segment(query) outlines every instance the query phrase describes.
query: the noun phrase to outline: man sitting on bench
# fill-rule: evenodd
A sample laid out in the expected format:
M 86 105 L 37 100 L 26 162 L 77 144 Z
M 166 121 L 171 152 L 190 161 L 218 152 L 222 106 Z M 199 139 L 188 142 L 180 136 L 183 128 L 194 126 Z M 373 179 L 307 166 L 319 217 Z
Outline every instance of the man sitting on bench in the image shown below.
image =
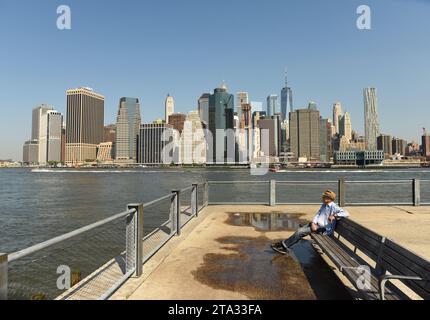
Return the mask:
M 313 233 L 319 233 L 327 235 L 331 235 L 334 231 L 337 218 L 347 217 L 350 215 L 334 202 L 336 199 L 336 193 L 330 190 L 328 190 L 323 193 L 322 198 L 323 203 L 320 209 L 313 219 L 312 222 L 305 226 L 299 228 L 292 236 L 285 240 L 271 245 L 272 249 L 277 252 L 285 255 L 290 253 L 290 248 L 297 243 L 303 238 Z

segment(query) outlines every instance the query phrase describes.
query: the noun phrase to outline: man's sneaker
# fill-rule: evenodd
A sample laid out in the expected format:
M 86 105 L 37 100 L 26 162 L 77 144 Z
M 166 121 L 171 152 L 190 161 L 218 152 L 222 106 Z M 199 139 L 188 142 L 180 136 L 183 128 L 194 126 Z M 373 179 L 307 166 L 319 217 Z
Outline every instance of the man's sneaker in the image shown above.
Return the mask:
M 288 255 L 289 254 L 289 250 L 283 246 L 282 242 L 278 242 L 271 245 L 271 248 L 276 252 L 284 255 Z

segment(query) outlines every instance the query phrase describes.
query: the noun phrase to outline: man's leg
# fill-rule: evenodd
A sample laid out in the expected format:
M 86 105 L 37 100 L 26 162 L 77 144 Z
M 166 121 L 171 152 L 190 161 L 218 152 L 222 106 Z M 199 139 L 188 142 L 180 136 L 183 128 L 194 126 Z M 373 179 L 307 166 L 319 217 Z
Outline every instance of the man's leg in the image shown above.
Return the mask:
M 307 236 L 311 234 L 312 232 L 311 228 L 311 224 L 309 224 L 300 228 L 290 237 L 282 242 L 282 243 L 285 248 L 289 248 L 291 247 L 302 239 L 302 238 Z

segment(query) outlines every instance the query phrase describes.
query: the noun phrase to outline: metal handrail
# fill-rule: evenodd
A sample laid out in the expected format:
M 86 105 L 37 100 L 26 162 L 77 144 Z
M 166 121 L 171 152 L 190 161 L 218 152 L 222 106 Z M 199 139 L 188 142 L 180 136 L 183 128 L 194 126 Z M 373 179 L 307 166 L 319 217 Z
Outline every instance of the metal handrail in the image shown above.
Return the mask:
M 335 180 L 325 180 L 323 181 L 276 181 L 277 184 L 313 184 L 330 183 L 338 183 L 338 180 L 334 181 Z
M 11 262 L 19 259 L 41 250 L 49 247 L 58 243 L 94 229 L 108 223 L 123 217 L 136 213 L 136 209 L 132 209 L 120 213 L 105 219 L 83 227 L 62 235 L 58 236 L 46 241 L 8 255 L 8 261 Z
M 250 180 L 252 181 L 208 181 L 209 184 L 247 184 L 251 183 L 256 184 L 267 184 L 271 182 L 269 180 L 263 181 L 254 181 Z
M 192 190 L 193 187 L 191 186 L 180 190 L 181 193 L 184 193 Z
M 410 183 L 414 180 L 410 179 L 405 179 L 401 180 L 376 180 L 378 181 L 370 180 L 361 180 L 349 181 L 345 181 L 346 183 L 351 184 L 392 184 L 403 184 Z
M 164 196 L 159 198 L 143 204 L 143 208 L 146 208 L 155 204 L 164 200 L 166 200 L 170 198 L 172 198 L 173 195 L 172 194 L 168 194 Z

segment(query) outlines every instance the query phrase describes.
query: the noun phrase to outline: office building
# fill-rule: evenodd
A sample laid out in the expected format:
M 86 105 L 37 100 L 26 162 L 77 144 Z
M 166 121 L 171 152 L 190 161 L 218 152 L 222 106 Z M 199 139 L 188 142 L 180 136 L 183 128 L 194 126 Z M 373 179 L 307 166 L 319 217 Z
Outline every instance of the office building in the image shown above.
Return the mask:
M 281 106 L 282 120 L 288 120 L 288 114 L 294 110 L 293 103 L 293 98 L 292 89 L 289 87 L 288 82 L 287 75 L 285 72 L 285 84 L 281 91 Z
M 289 114 L 290 132 L 290 150 L 296 160 L 305 158 L 309 161 L 320 161 L 320 115 L 319 110 L 307 109 L 299 109 Z
M 63 138 L 62 134 L 63 126 L 63 115 L 49 106 L 45 105 L 42 105 L 32 110 L 32 139 L 26 142 L 24 146 L 24 152 L 26 153 L 23 157 L 26 163 L 31 159 L 31 163 L 37 163 L 40 165 L 45 165 L 51 162 L 61 162 L 62 158 L 62 146 Z M 34 162 L 34 154 L 37 143 L 37 161 Z
M 339 124 L 339 134 L 346 137 L 346 138 L 349 142 L 352 138 L 352 127 L 350 114 L 347 112 L 345 112 L 345 114 L 341 116 L 340 115 Z
M 233 162 L 235 161 L 235 154 L 230 154 L 235 152 L 235 141 L 232 141 L 232 138 L 227 136 L 228 134 L 227 130 L 234 130 L 234 95 L 228 93 L 228 89 L 224 82 L 220 87 L 215 89 L 213 94 L 209 98 L 209 129 L 212 134 L 213 144 L 213 149 L 207 155 L 213 159 L 208 159 L 208 162 L 214 162 L 218 163 Z
M 73 165 L 80 165 L 87 161 L 94 161 L 97 157 L 97 146 L 103 141 L 104 127 L 104 97 L 94 91 L 90 88 L 80 88 L 67 91 L 66 148 L 66 163 Z
M 209 122 L 209 99 L 210 95 L 209 93 L 205 93 L 199 98 L 198 103 L 198 108 L 199 116 L 205 128 L 206 127 L 207 129 Z
M 422 136 L 422 141 L 421 148 L 423 157 L 428 158 L 430 158 L 430 135 L 428 135 L 425 131 L 424 134 Z
M 313 101 L 310 101 L 308 105 L 308 109 L 314 110 L 318 110 L 317 103 Z
M 249 96 L 247 92 L 238 92 L 236 95 L 236 112 L 240 120 L 242 117 L 242 105 L 247 104 L 249 104 Z
M 377 96 L 377 92 L 376 88 L 364 88 L 364 99 L 365 121 L 365 129 L 366 145 L 366 149 L 370 151 L 377 150 L 377 137 L 380 135 L 379 126 Z
M 111 124 L 104 127 L 104 136 L 103 141 L 106 142 L 110 142 L 115 143 L 116 141 L 116 124 Z
M 137 157 L 136 150 L 136 141 L 141 122 L 140 104 L 139 99 L 135 98 L 124 97 L 120 99 L 117 117 L 115 140 L 115 159 L 120 162 L 136 162 Z M 102 142 L 108 142 L 107 140 Z
M 267 115 L 269 116 L 273 116 L 278 113 L 278 95 L 274 94 L 272 94 L 267 97 Z
M 279 155 L 279 148 L 280 144 L 279 143 L 280 137 L 279 132 L 280 130 L 278 117 L 273 117 L 263 118 L 258 121 L 258 126 L 260 130 L 260 138 L 264 134 L 268 135 L 268 144 L 266 139 L 262 139 L 260 142 L 260 148 L 263 156 L 278 157 Z
M 335 165 L 342 166 L 364 167 L 369 166 L 380 166 L 384 160 L 384 153 L 382 150 L 378 151 L 341 151 L 335 152 L 334 157 L 334 161 Z
M 103 142 L 99 144 L 97 148 L 97 161 L 102 163 L 111 162 L 113 161 L 113 142 Z
M 333 104 L 333 125 L 335 130 L 333 134 L 339 134 L 340 132 L 340 130 L 339 121 L 342 114 L 342 107 L 340 102 L 338 102 Z
M 254 111 L 252 114 L 252 127 L 254 128 L 258 128 L 258 121 L 261 119 L 266 117 L 267 115 L 265 111 Z
M 180 135 L 182 133 L 187 116 L 185 114 L 179 113 L 174 113 L 169 116 L 168 124 L 169 123 L 173 129 L 178 131 Z
M 377 150 L 379 150 L 383 151 L 386 158 L 388 158 L 393 154 L 392 149 L 393 151 L 392 141 L 393 141 L 391 136 L 389 135 L 382 134 L 378 136 L 377 141 Z
M 326 119 L 320 118 L 320 160 L 323 162 L 329 162 L 332 156 L 332 149 L 331 144 L 332 146 L 331 139 L 332 141 L 331 135 L 332 137 L 331 130 L 331 124 L 328 119 Z
M 181 136 L 180 141 L 180 162 L 184 164 L 202 164 L 206 163 L 206 141 L 201 120 L 199 116 L 198 111 L 191 111 L 187 116 Z
M 140 127 L 137 143 L 137 159 L 138 163 L 148 165 L 155 165 L 170 164 L 173 160 L 176 145 L 167 153 L 172 159 L 170 162 L 164 154 L 164 147 L 168 144 L 172 143 L 174 134 L 171 126 L 166 124 L 142 124 Z M 170 133 L 164 130 L 171 130 Z M 168 135 L 170 139 L 165 139 Z
M 398 155 L 405 156 L 406 154 L 407 143 L 405 140 L 398 138 L 393 138 L 392 143 L 392 154 L 394 155 Z
M 165 123 L 168 124 L 169 122 L 169 116 L 173 114 L 174 112 L 174 101 L 173 97 L 168 94 L 165 101 Z
M 39 141 L 39 163 L 44 164 L 51 162 L 61 162 L 62 144 L 62 140 L 63 116 L 60 112 L 53 110 L 47 112 L 46 117 L 47 121 L 46 142 L 46 154 L 41 155 L 43 149 L 40 149 L 41 145 Z M 42 135 L 42 139 L 41 141 L 45 140 Z
M 38 164 L 39 156 L 39 144 L 38 140 L 29 140 L 24 143 L 23 150 L 23 163 L 27 165 L 34 165 Z

